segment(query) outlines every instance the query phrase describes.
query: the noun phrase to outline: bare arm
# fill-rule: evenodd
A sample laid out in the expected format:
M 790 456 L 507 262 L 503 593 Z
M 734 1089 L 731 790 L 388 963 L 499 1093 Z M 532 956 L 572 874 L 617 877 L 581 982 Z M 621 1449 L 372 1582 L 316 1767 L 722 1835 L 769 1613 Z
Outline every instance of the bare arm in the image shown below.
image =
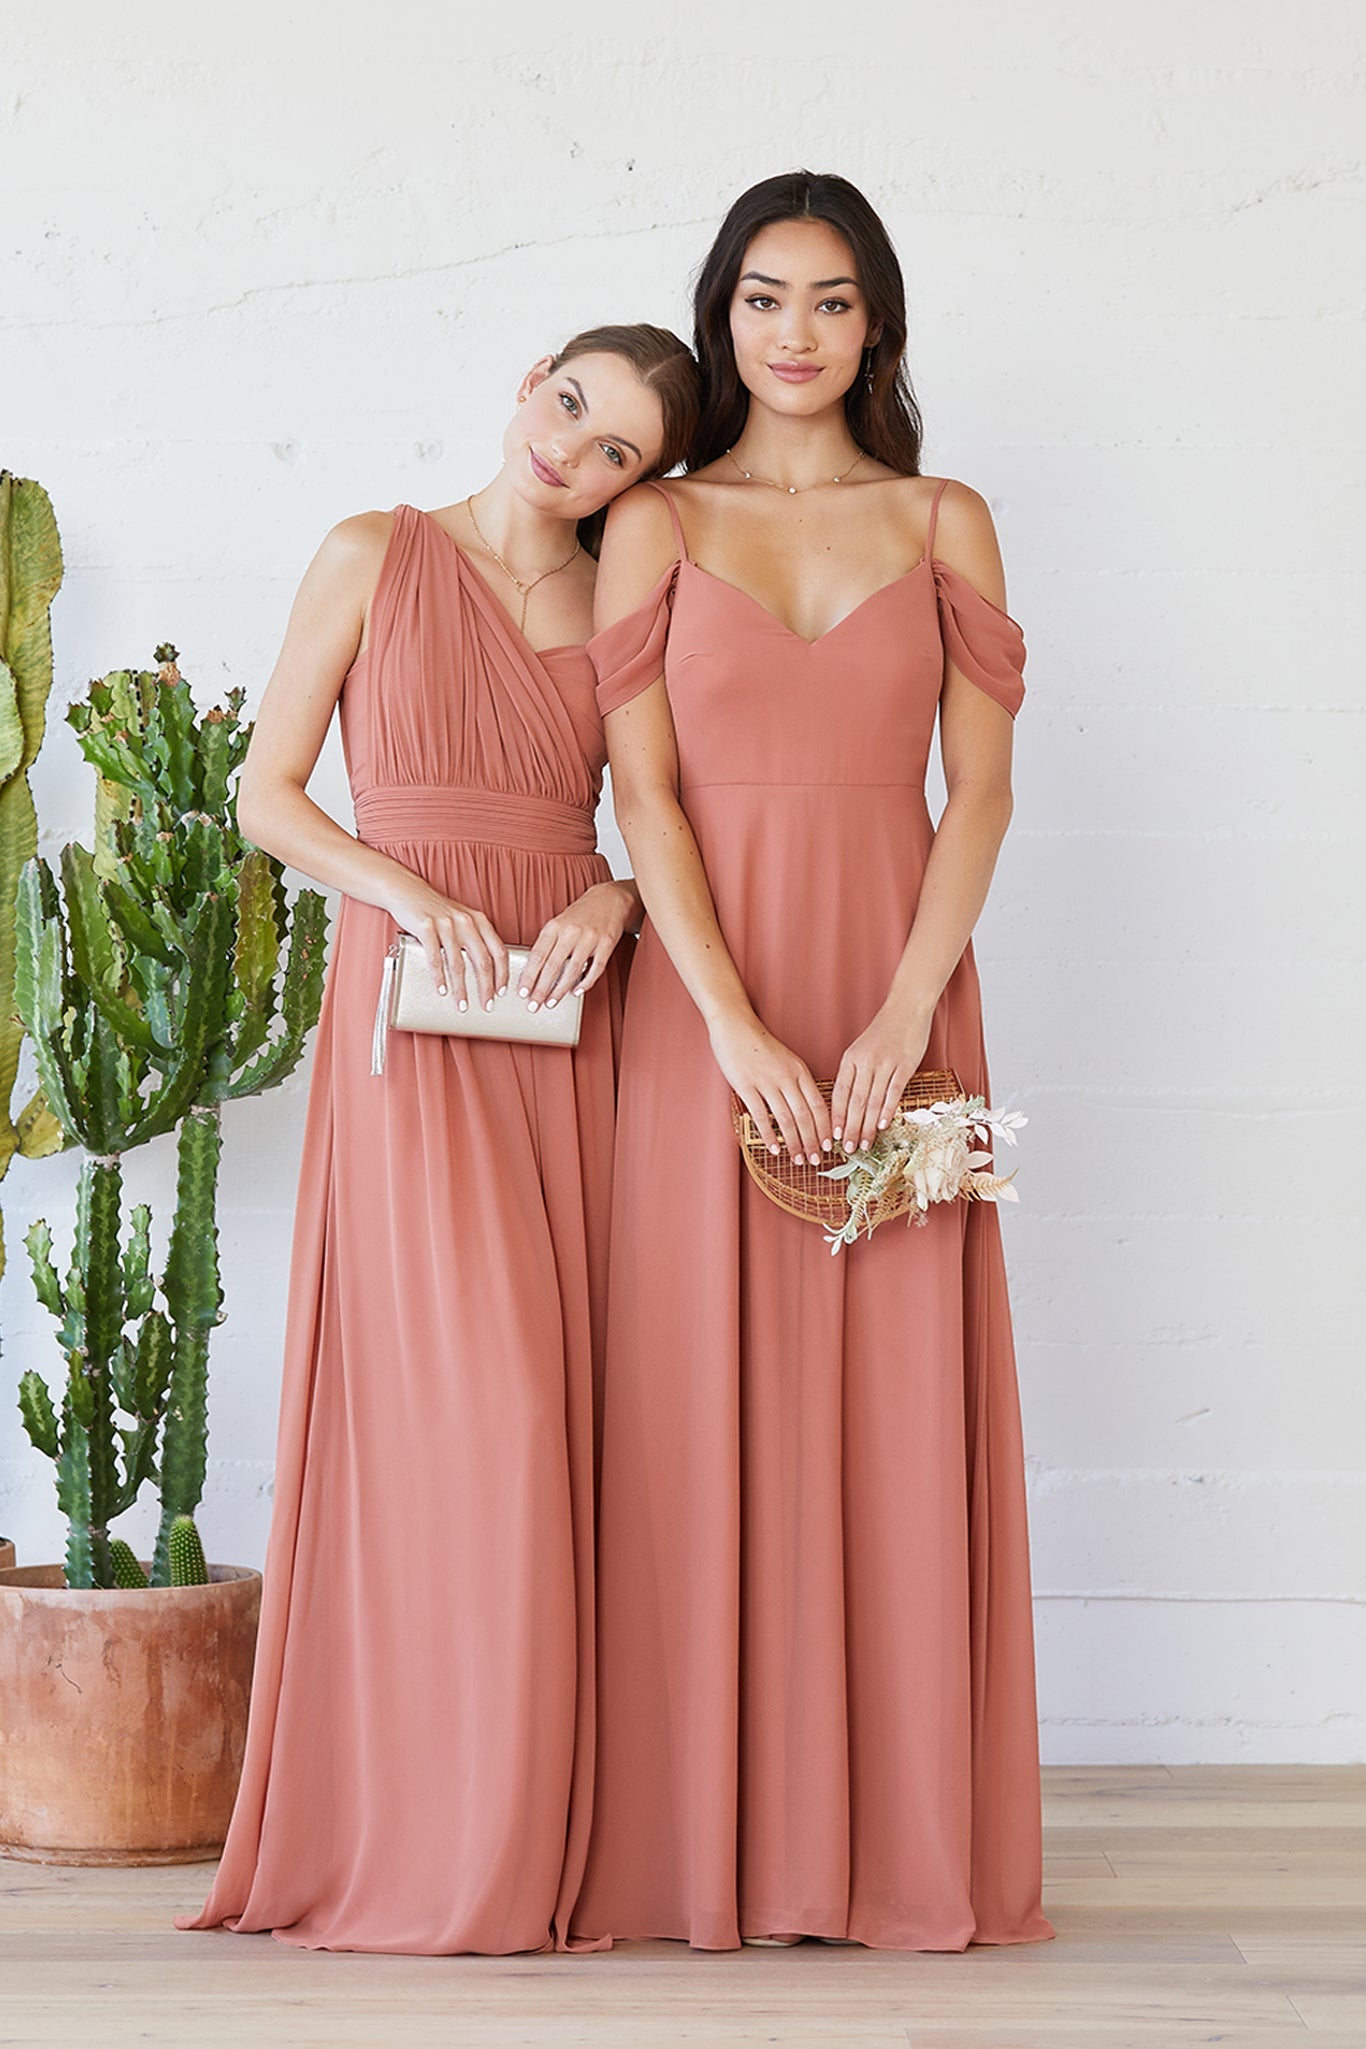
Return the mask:
M 717 1063 L 762 1131 L 776 1129 L 789 1152 L 814 1159 L 830 1144 L 828 1113 L 806 1065 L 768 1031 L 754 1011 L 724 939 L 695 837 L 679 800 L 676 738 L 663 677 L 605 720 L 618 824 L 631 854 L 641 898 L 679 974 L 706 1024 Z M 636 609 L 670 564 L 675 552 L 666 509 L 655 492 L 639 489 L 622 499 L 609 517 L 597 587 L 596 622 L 600 630 Z
M 239 788 L 238 817 L 244 835 L 314 880 L 389 912 L 399 926 L 421 940 L 440 983 L 448 982 L 462 1009 L 466 1006 L 465 960 L 473 971 L 479 1000 L 487 1004 L 507 981 L 506 947 L 482 911 L 451 902 L 405 866 L 351 836 L 307 795 L 306 785 L 315 766 L 346 675 L 361 645 L 391 526 L 391 515 L 372 513 L 345 520 L 327 536 L 304 577 L 293 606 L 283 645 L 258 713 Z
M 948 796 L 926 867 L 913 925 L 884 1006 L 843 1056 L 832 1103 L 832 1122 L 852 1146 L 868 1144 L 889 1121 L 924 1052 L 936 1006 L 967 945 L 984 904 L 1012 809 L 1011 779 L 1012 721 L 1009 713 L 949 663 L 940 704 L 940 740 Z M 958 570 L 993 604 L 1005 606 L 1004 576 L 989 510 L 977 493 L 953 483 L 941 501 L 936 555 Z

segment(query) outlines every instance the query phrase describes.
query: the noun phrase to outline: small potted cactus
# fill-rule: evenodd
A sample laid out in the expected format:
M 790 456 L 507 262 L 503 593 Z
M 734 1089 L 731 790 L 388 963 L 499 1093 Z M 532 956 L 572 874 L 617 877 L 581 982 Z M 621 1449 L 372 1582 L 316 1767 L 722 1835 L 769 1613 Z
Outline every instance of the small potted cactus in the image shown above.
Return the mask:
M 326 912 L 315 891 L 286 900 L 281 865 L 239 839 L 231 792 L 248 740 L 239 690 L 200 719 L 169 646 L 152 672 L 114 671 L 67 714 L 98 777 L 95 848 L 65 847 L 58 880 L 42 860 L 29 860 L 18 882 L 15 996 L 47 1100 L 67 1142 L 84 1147 L 70 1264 L 60 1276 L 47 1222 L 34 1224 L 26 1241 L 37 1295 L 56 1320 L 66 1373 L 57 1397 L 33 1369 L 20 1378 L 20 1413 L 34 1447 L 54 1462 L 59 1503 L 69 1523 L 65 1564 L 0 1570 L 0 1696 L 16 1704 L 0 1747 L 0 1851 L 42 1861 L 85 1863 L 183 1862 L 215 1855 L 225 1834 L 242 1756 L 259 1595 L 257 1572 L 206 1564 L 194 1518 L 206 1477 L 208 1345 L 223 1312 L 217 1252 L 216 1197 L 222 1103 L 276 1085 L 296 1067 L 321 1001 Z M 153 1218 L 144 1204 L 123 1215 L 122 1155 L 174 1130 L 177 1148 L 176 1200 L 164 1263 L 156 1272 Z M 111 1526 L 151 1484 L 162 1509 L 152 1559 L 140 1562 Z

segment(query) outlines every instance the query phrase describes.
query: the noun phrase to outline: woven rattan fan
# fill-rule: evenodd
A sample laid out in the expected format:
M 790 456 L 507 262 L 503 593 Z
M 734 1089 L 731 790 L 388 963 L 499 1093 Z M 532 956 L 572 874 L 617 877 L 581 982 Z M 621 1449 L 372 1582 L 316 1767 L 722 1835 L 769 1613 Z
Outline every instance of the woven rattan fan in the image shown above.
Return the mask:
M 785 1153 L 774 1155 L 740 1099 L 732 1096 L 733 1125 L 749 1174 L 759 1188 L 779 1207 L 800 1218 L 838 1228 L 849 1214 L 844 1182 L 827 1180 L 821 1167 L 814 1167 Z M 957 1100 L 964 1095 L 959 1079 L 951 1070 L 921 1070 L 912 1077 L 899 1102 L 902 1110 L 926 1108 L 937 1102 Z M 903 1182 L 871 1211 L 868 1220 L 871 1227 L 906 1213 L 913 1203 L 910 1189 Z M 833 1093 L 833 1082 L 816 1083 L 827 1105 Z M 834 1151 L 823 1164 L 836 1165 L 844 1155 Z

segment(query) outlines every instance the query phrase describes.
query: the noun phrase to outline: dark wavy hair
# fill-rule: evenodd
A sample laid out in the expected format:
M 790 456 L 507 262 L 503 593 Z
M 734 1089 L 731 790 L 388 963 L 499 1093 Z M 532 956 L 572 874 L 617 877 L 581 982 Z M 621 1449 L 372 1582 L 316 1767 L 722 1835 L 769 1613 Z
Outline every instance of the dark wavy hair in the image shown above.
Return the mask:
M 548 375 L 578 357 L 595 353 L 615 354 L 630 363 L 642 382 L 659 397 L 662 412 L 663 444 L 658 462 L 640 478 L 662 476 L 683 462 L 697 435 L 702 403 L 701 380 L 697 364 L 686 344 L 673 332 L 645 323 L 604 325 L 576 333 L 555 355 Z M 577 524 L 580 544 L 595 557 L 598 553 L 606 517 L 606 506 Z
M 703 382 L 703 412 L 685 464 L 692 471 L 716 459 L 737 440 L 743 428 L 750 399 L 736 366 L 730 327 L 730 309 L 748 245 L 763 227 L 784 220 L 816 220 L 831 226 L 849 244 L 877 340 L 865 353 L 864 366 L 845 396 L 846 415 L 853 438 L 863 450 L 902 475 L 920 474 L 922 419 L 903 361 L 907 332 L 904 284 L 900 265 L 885 226 L 865 196 L 844 177 L 801 170 L 764 180 L 745 191 L 731 206 L 698 275 L 694 296 L 695 347 Z

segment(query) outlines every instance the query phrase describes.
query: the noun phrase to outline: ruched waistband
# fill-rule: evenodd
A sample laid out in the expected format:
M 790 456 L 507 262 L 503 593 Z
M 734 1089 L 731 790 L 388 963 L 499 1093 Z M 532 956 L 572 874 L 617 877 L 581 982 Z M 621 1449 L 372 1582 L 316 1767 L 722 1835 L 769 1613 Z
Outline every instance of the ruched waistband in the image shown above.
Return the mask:
M 358 834 L 366 842 L 461 840 L 503 845 L 541 853 L 586 854 L 597 850 L 594 814 L 575 805 L 544 797 L 447 786 L 400 785 L 374 788 L 356 795 L 355 811 Z

